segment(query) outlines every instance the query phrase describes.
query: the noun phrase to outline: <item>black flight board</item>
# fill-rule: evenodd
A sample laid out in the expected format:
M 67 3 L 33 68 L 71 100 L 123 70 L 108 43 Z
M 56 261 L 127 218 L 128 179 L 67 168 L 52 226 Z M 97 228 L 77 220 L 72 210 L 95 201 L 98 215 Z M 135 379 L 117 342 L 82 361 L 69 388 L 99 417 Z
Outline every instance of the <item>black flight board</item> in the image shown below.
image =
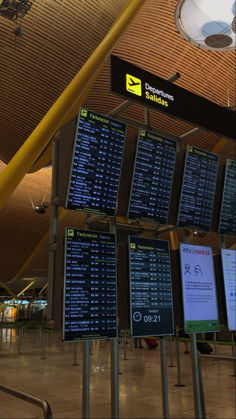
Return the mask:
M 236 236 L 236 161 L 227 158 L 226 165 L 224 181 L 223 196 L 222 200 L 221 209 L 219 228 L 219 234 L 227 236 Z
M 194 229 L 201 231 L 208 232 L 211 227 L 211 220 L 215 194 L 218 166 L 218 155 L 200 149 L 189 145 L 186 152 L 184 172 L 177 225 L 181 228 Z
M 133 219 L 142 219 L 150 221 L 154 221 L 160 224 L 167 224 L 170 198 L 175 162 L 177 142 L 173 140 L 161 137 L 151 132 L 140 129 L 139 133 L 138 144 L 137 148 L 135 165 L 128 212 L 128 218 Z
M 173 334 L 173 315 L 172 292 L 169 242 L 162 240 L 131 236 L 129 238 L 129 265 L 130 287 L 130 300 L 131 332 L 134 337 L 148 336 L 169 335 Z
M 66 207 L 72 210 L 91 212 L 111 216 L 115 216 L 116 205 L 120 176 L 126 125 L 123 123 L 115 120 L 81 108 L 77 128 L 69 186 L 68 191 Z
M 115 234 L 104 233 L 67 228 L 66 233 L 65 256 L 64 291 L 63 339 L 67 341 L 106 338 L 113 338 L 117 336 L 117 310 L 116 287 L 116 257 Z

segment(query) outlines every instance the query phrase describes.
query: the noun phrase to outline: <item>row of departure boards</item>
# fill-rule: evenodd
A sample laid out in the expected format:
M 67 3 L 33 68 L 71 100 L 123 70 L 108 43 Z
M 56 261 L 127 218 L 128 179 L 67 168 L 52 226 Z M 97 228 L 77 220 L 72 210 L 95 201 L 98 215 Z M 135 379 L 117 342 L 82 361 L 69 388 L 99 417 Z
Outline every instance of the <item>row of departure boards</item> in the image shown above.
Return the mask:
M 117 277 L 116 236 L 110 233 L 79 230 L 72 228 L 67 228 L 65 246 L 63 335 L 64 341 L 71 341 L 79 339 L 113 338 L 117 336 Z M 147 336 L 170 335 L 174 333 L 174 309 L 173 304 L 171 263 L 169 245 L 168 240 L 163 240 L 133 236 L 129 236 L 128 250 L 129 258 L 129 280 L 130 322 L 131 334 L 135 337 Z M 212 251 L 211 247 L 180 243 L 180 261 L 182 284 L 182 298 L 177 298 L 177 305 L 183 305 L 184 317 L 184 328 L 187 333 L 214 332 L 219 331 L 219 321 L 216 285 Z M 224 286 L 224 292 L 218 295 L 222 304 L 225 299 L 228 327 L 231 331 L 236 329 L 236 281 L 235 277 L 236 261 L 236 250 L 221 249 Z M 124 289 L 119 289 L 120 294 L 124 297 Z
M 117 200 L 120 182 L 126 127 L 124 123 L 81 108 L 77 124 L 71 170 L 66 202 L 66 208 L 78 211 L 86 211 L 115 217 L 117 213 Z M 175 173 L 176 162 L 178 158 L 177 147 L 177 141 L 140 129 L 138 136 L 132 180 L 127 215 L 128 219 L 145 220 L 163 225 L 168 224 L 168 217 Z M 219 155 L 189 145 L 186 151 L 183 175 L 177 181 L 182 187 L 179 199 L 178 211 L 176 223 L 178 228 L 192 229 L 205 232 L 211 231 L 212 225 L 212 216 L 215 199 L 219 160 Z M 220 235 L 232 236 L 236 235 L 236 161 L 228 159 L 225 165 L 224 179 L 220 194 L 222 195 L 220 216 L 217 228 Z M 125 167 L 124 178 L 126 173 Z

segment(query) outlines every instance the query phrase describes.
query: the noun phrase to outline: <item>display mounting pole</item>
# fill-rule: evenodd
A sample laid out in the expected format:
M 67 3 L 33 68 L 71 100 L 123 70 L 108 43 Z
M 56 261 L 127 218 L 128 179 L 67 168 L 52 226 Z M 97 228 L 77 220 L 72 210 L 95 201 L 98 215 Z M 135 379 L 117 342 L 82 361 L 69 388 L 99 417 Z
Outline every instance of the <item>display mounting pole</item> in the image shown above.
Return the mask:
M 192 333 L 194 334 L 191 334 L 191 354 L 192 366 L 193 384 L 194 400 L 195 414 L 195 418 L 198 419 L 202 419 L 202 415 L 201 394 L 200 389 L 199 368 L 198 359 L 197 346 L 197 342 L 196 333 Z M 189 240 L 188 231 L 184 230 L 185 242 L 189 244 Z
M 162 390 L 162 401 L 163 419 L 168 419 L 169 417 L 169 412 L 168 393 L 168 387 L 167 368 L 166 348 L 166 342 L 165 337 L 160 338 L 161 347 L 160 345 L 161 363 L 161 370 Z
M 90 394 L 89 390 L 90 384 L 90 342 L 91 341 L 88 340 L 84 341 L 83 354 L 83 379 L 82 400 L 82 415 L 83 419 L 88 419 L 89 417 L 89 408 Z
M 111 340 L 111 395 L 111 418 L 114 419 L 118 419 L 119 417 L 119 350 L 118 337 L 115 337 L 117 338 Z M 115 234 L 116 230 L 115 219 L 111 219 L 110 222 L 109 228 L 111 233 Z

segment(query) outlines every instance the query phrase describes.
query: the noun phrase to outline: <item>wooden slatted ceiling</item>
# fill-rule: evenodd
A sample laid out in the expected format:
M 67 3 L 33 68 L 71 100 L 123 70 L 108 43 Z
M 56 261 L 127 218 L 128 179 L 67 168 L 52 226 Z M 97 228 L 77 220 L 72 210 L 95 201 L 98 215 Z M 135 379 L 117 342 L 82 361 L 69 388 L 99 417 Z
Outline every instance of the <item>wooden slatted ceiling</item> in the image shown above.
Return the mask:
M 35 0 L 31 9 L 22 21 L 24 33 L 22 38 L 14 39 L 13 31 L 14 23 L 0 16 L 0 75 L 1 79 L 0 100 L 0 160 L 7 162 L 12 157 L 105 35 L 122 7 L 126 4 L 126 0 Z M 113 53 L 165 79 L 179 71 L 182 77 L 175 82 L 180 86 L 224 106 L 235 107 L 235 52 L 211 52 L 198 49 L 184 40 L 175 27 L 174 13 L 178 0 L 146 0 L 146 4 L 117 44 Z M 49 226 L 49 211 L 43 215 L 34 214 L 27 191 L 36 204 L 42 201 L 42 191 L 50 187 L 50 169 L 26 176 L 1 212 L 0 221 L 0 280 L 10 280 L 30 254 Z M 121 103 L 122 99 L 109 92 L 109 58 L 105 64 L 85 104 L 86 108 L 106 114 Z M 151 124 L 154 129 L 168 132 L 176 136 L 180 136 L 194 127 L 190 124 L 151 110 Z M 211 151 L 221 139 L 218 135 L 202 131 L 183 142 L 183 147 L 189 144 Z M 34 276 L 47 271 L 48 255 L 48 245 L 45 246 L 26 271 L 25 275 Z M 144 123 L 144 111 L 140 105 L 134 104 L 121 115 Z M 59 228 L 62 236 L 65 225 L 83 226 L 84 216 L 70 213 Z M 219 154 L 223 163 L 227 157 L 236 158 L 235 143 L 228 141 Z M 218 246 L 216 235 L 209 234 L 206 241 L 217 250 Z M 137 134 L 137 128 L 128 125 L 127 132 L 128 138 Z M 0 162 L 0 173 L 5 165 Z M 181 230 L 178 237 L 181 241 Z M 231 243 L 229 238 L 227 244 Z

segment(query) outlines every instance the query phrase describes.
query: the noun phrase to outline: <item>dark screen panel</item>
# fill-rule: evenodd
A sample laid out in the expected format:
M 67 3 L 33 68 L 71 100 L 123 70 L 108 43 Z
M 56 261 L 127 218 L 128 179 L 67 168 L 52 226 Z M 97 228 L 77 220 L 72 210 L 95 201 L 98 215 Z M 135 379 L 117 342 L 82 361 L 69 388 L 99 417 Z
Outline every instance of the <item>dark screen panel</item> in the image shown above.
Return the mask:
M 210 231 L 216 185 L 218 166 L 218 155 L 200 149 L 192 146 L 188 146 L 186 153 L 184 172 L 177 225 L 181 228 L 192 229 L 206 232 Z
M 135 165 L 128 212 L 128 218 L 133 219 L 141 219 L 156 222 L 163 225 L 167 224 L 172 183 L 175 163 L 177 143 L 175 140 L 164 138 L 154 133 L 140 129 L 139 134 Z
M 67 228 L 66 232 L 65 255 L 64 290 L 63 340 L 68 341 L 72 341 L 82 339 L 112 338 L 117 337 L 117 315 L 116 292 L 116 257 L 115 234 L 103 233 Z
M 140 237 L 130 236 L 129 241 L 129 264 L 130 286 L 130 304 L 131 330 L 132 336 L 146 336 L 169 335 L 173 334 L 173 308 L 172 297 L 171 274 L 169 245 L 168 241 Z
M 120 175 L 126 124 L 115 120 L 81 108 L 76 132 L 76 136 L 71 173 L 68 191 L 66 207 L 72 210 L 92 212 L 105 215 L 114 216 L 115 214 Z
M 226 164 L 224 182 L 223 194 L 221 208 L 219 227 L 219 234 L 227 236 L 236 236 L 236 161 L 227 158 Z

